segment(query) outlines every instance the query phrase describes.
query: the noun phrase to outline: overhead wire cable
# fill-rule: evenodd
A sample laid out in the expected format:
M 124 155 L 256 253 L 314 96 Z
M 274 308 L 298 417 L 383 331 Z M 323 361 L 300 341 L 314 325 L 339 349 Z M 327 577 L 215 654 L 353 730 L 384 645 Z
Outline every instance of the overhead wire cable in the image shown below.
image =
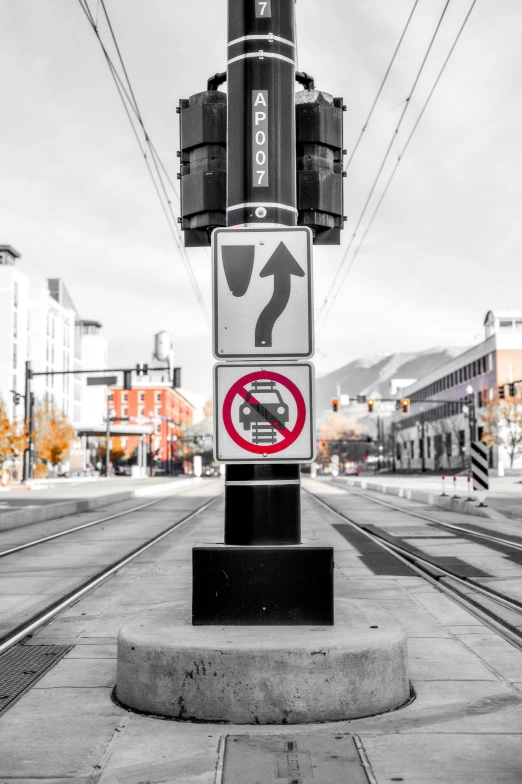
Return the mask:
M 354 242 L 357 234 L 379 181 L 381 175 L 397 137 L 399 131 L 424 68 L 451 0 L 446 0 L 443 10 L 440 16 L 434 32 L 416 75 L 408 95 L 405 101 L 405 105 L 394 130 L 370 189 L 369 193 L 361 210 L 349 242 L 340 261 L 318 315 L 318 321 L 321 319 L 330 298 L 334 290 L 346 260 Z
M 123 58 L 108 12 L 104 0 L 99 0 L 117 53 L 128 88 L 128 89 L 137 118 L 142 128 L 146 142 L 150 150 L 157 176 L 160 182 L 163 193 L 167 202 L 171 203 L 164 184 L 163 180 L 157 166 L 160 165 L 177 197 L 179 198 L 177 191 L 160 158 L 150 138 L 145 126 L 138 104 Z
M 94 32 L 102 49 L 135 137 L 143 156 L 153 184 L 171 233 L 179 251 L 193 290 L 206 322 L 210 325 L 210 317 L 181 236 L 177 223 L 177 219 L 173 211 L 171 202 L 167 194 L 163 178 L 159 170 L 158 164 L 165 173 L 171 185 L 175 189 L 145 127 L 138 105 L 111 27 L 110 28 L 128 85 L 127 90 L 106 47 L 101 38 L 93 16 L 86 0 L 78 0 Z M 147 153 L 138 134 L 136 126 L 131 114 L 131 110 L 136 117 L 143 131 L 146 143 L 149 148 L 156 173 L 155 178 Z M 104 12 L 108 18 L 105 6 L 102 2 Z M 160 182 L 161 190 L 158 186 Z
M 362 128 L 343 170 L 347 171 L 353 159 L 365 132 L 370 122 L 371 118 L 381 94 L 386 82 L 399 50 L 419 1 L 420 0 L 415 0 L 414 4 L 398 42 L 389 64 L 380 85 Z
M 389 177 L 356 249 L 336 292 L 332 299 L 321 328 L 322 328 L 331 309 L 340 292 L 349 273 L 372 225 L 382 204 L 397 170 L 412 139 L 429 103 L 458 42 L 472 12 L 476 4 L 477 0 L 472 0 L 471 5 L 437 76 L 434 83 L 406 141 L 402 150 Z

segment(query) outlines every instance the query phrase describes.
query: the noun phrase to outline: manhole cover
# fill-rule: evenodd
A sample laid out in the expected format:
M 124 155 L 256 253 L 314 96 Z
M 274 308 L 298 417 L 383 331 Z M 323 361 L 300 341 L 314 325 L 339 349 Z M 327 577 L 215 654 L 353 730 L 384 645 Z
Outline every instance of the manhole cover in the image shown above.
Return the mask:
M 32 646 L 17 645 L 10 649 L 0 657 L 0 714 L 6 710 L 44 673 L 56 664 L 73 646 L 56 646 L 52 645 Z

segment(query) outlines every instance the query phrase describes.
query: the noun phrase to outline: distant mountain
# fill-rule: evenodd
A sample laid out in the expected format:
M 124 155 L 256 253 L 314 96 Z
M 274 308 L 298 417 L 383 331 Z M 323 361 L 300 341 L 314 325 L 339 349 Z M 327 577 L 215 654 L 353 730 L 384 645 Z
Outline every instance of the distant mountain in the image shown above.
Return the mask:
M 437 347 L 418 353 L 399 353 L 369 356 L 355 360 L 321 377 L 316 380 L 316 408 L 318 417 L 331 408 L 331 400 L 336 394 L 337 385 L 341 387 L 341 392 L 353 398 L 360 394 L 368 396 L 377 394 L 383 397 L 390 397 L 390 379 L 420 379 L 455 357 L 464 352 L 467 348 L 441 348 Z

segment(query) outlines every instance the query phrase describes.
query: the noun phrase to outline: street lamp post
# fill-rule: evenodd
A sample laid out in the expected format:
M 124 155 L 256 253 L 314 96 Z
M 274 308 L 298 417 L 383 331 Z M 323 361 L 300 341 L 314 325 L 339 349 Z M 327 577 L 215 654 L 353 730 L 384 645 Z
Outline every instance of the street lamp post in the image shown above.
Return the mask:
M 426 473 L 425 452 L 425 425 L 424 416 L 422 412 L 420 415 L 420 421 L 416 423 L 418 432 L 420 437 L 421 450 L 421 469 L 422 473 Z

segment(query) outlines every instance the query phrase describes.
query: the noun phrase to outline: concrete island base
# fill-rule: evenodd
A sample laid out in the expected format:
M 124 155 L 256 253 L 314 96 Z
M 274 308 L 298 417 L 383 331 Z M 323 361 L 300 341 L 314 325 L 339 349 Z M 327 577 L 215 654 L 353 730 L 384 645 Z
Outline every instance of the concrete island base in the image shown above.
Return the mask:
M 140 615 L 119 631 L 116 696 L 122 704 L 136 711 L 183 720 L 224 721 L 239 724 L 292 724 L 343 720 L 379 714 L 399 707 L 408 701 L 410 690 L 407 663 L 407 643 L 405 630 L 389 612 L 376 605 L 362 601 L 339 599 L 335 601 L 335 626 L 192 626 L 190 609 L 185 605 L 175 604 L 161 605 Z

